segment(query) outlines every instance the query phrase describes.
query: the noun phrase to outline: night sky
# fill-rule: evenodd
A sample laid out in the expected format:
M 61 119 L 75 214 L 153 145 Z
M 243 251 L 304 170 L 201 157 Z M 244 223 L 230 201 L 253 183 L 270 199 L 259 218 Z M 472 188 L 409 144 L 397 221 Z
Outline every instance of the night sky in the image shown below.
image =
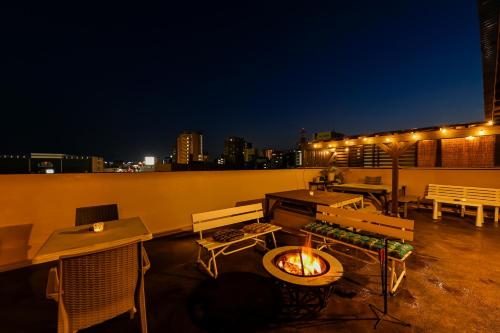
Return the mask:
M 0 105 L 2 124 L 0 132 L 0 153 L 47 152 L 104 156 L 106 160 L 119 159 L 140 159 L 149 154 L 164 157 L 169 153 L 177 135 L 184 130 L 201 130 L 205 135 L 206 150 L 213 158 L 222 151 L 224 138 L 231 135 L 241 136 L 258 147 L 290 148 L 298 141 L 300 128 L 305 128 L 309 135 L 319 131 L 335 130 L 347 134 L 354 134 L 484 120 L 477 0 L 365 1 L 233 1 L 224 2 L 200 1 L 177 1 L 149 7 L 120 3 L 107 7 L 69 1 L 50 8 L 44 0 L 33 6 L 0 8 Z

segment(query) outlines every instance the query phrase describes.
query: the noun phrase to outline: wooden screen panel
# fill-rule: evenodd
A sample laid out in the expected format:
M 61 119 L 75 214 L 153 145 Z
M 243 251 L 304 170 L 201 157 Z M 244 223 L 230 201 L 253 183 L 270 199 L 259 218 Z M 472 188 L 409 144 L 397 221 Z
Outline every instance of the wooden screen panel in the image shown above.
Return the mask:
M 360 145 L 356 146 L 351 146 L 349 147 L 348 158 L 348 166 L 351 167 L 363 167 L 364 163 L 363 158 L 363 145 Z
M 399 166 L 404 167 L 413 167 L 417 166 L 416 155 L 416 151 L 417 149 L 415 144 L 412 144 L 399 158 Z
M 445 167 L 473 168 L 485 168 L 494 167 L 495 141 L 495 136 L 483 136 L 470 139 L 465 138 L 443 139 L 441 140 L 442 146 L 442 166 Z
M 332 153 L 331 152 L 330 150 L 305 150 L 304 153 L 304 166 L 309 167 L 327 167 Z
M 418 147 L 417 166 L 420 167 L 436 167 L 437 145 L 437 140 L 422 140 L 417 143 Z
M 348 159 L 349 149 L 346 148 L 348 147 L 339 147 L 338 149 L 337 147 L 335 151 L 336 155 L 334 161 L 335 166 L 340 167 L 348 167 Z
M 466 167 L 473 168 L 485 168 L 494 167 L 495 138 L 495 136 L 480 136 L 482 137 L 477 137 L 472 140 L 466 140 L 465 148 L 466 160 Z
M 363 165 L 366 167 L 392 167 L 392 158 L 385 152 L 376 145 L 371 144 L 369 145 L 364 145 L 363 150 Z

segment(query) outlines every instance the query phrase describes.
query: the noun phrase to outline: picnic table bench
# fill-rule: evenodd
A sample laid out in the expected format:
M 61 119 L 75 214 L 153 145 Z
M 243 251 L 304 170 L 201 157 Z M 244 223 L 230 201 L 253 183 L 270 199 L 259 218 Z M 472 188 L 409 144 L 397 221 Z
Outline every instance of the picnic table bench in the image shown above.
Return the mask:
M 391 239 L 388 243 L 388 255 L 390 275 L 389 291 L 394 294 L 407 273 L 405 261 L 412 253 L 413 247 L 404 241 L 412 241 L 414 237 L 414 221 L 400 218 L 330 207 L 322 206 L 318 208 L 315 222 L 303 226 L 302 231 L 306 234 L 311 236 L 313 241 L 319 245 L 319 249 L 327 248 L 333 252 L 344 255 L 369 263 L 378 263 L 380 252 L 384 247 L 384 238 Z M 370 260 L 366 261 L 362 258 L 338 251 L 331 246 L 340 244 L 354 249 L 366 255 Z
M 461 205 L 461 216 L 465 216 L 465 207 L 467 206 L 476 207 L 477 211 L 476 218 L 476 226 L 481 227 L 484 221 L 483 206 L 494 206 L 494 223 L 498 225 L 500 201 L 500 189 L 490 188 L 470 187 L 446 185 L 429 184 L 426 199 L 433 199 L 433 219 L 437 220 L 442 216 L 441 207 L 441 203 Z
M 220 255 L 228 255 L 259 245 L 268 250 L 265 239 L 261 239 L 261 237 L 270 234 L 274 244 L 276 248 L 276 241 L 273 233 L 281 229 L 281 227 L 265 223 L 268 227 L 265 231 L 253 233 L 244 233 L 242 237 L 236 240 L 224 242 L 218 242 L 212 236 L 204 237 L 203 232 L 209 230 L 227 226 L 238 223 L 253 221 L 259 222 L 264 217 L 262 203 L 254 204 L 200 213 L 192 214 L 193 232 L 199 232 L 200 238 L 196 241 L 199 247 L 197 262 L 213 277 L 217 279 L 218 273 L 216 258 Z M 207 255 L 207 259 L 203 261 L 202 254 L 202 249 Z M 233 249 L 229 250 L 233 245 L 240 246 Z M 250 244 L 241 244 L 249 241 Z

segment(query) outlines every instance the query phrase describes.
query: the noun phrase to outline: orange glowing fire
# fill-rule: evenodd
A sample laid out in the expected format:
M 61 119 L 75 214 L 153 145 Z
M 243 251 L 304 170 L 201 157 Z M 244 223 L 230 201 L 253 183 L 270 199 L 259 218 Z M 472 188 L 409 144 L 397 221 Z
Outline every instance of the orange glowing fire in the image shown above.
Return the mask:
M 279 257 L 276 263 L 278 267 L 286 272 L 294 275 L 303 276 L 313 276 L 321 274 L 326 270 L 326 265 L 321 258 L 317 255 L 313 253 L 311 246 L 310 247 L 311 242 L 310 238 L 308 238 L 304 247 L 296 251 L 285 253 Z
M 306 252 L 305 248 L 300 252 L 290 253 L 283 256 L 278 262 L 278 267 L 279 267 L 287 272 L 295 275 L 312 276 L 317 275 L 322 273 L 322 265 L 320 260 L 318 256 L 314 256 Z

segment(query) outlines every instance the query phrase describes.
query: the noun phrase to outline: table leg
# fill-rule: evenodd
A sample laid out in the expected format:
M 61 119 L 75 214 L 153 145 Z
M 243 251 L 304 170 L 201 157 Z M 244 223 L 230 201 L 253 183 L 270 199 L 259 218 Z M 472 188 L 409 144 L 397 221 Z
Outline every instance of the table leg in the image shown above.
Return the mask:
M 147 317 L 145 300 L 144 281 L 144 275 L 143 252 L 142 253 L 143 247 L 143 242 L 137 243 L 138 247 L 138 255 L 139 273 L 139 277 L 138 284 L 136 288 L 136 299 L 139 304 L 138 308 L 141 325 L 141 333 L 147 333 Z
M 376 208 L 381 210 L 385 210 L 386 215 L 388 210 L 385 206 L 384 203 L 379 200 L 374 194 L 369 192 L 368 194 L 370 198 L 373 202 L 375 204 Z
M 382 196 L 384 205 L 385 215 L 388 215 L 389 213 L 389 209 L 388 205 L 389 207 L 387 196 L 387 192 L 383 192 Z M 399 203 L 395 203 L 396 205 Z
M 272 219 L 274 212 L 275 209 L 281 204 L 282 200 L 280 199 L 276 199 L 276 200 L 270 208 L 269 205 L 270 202 L 269 199 L 266 198 L 266 200 L 268 200 L 267 206 L 269 207 L 266 215 L 266 221 L 270 221 Z

